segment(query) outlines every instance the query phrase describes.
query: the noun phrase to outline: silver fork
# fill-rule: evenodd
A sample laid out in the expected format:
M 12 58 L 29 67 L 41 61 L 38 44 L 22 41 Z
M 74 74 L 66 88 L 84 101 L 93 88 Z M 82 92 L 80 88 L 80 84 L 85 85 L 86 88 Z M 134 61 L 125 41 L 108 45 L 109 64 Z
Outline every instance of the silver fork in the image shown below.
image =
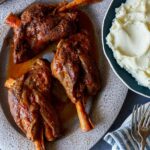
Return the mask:
M 139 123 L 138 130 L 138 132 L 141 138 L 141 150 L 144 150 L 144 146 L 145 147 L 147 143 L 146 142 L 147 137 L 150 135 L 150 104 L 149 104 L 145 112 L 144 113 L 144 114 L 142 118 Z
M 141 139 L 140 135 L 138 133 L 138 121 L 140 120 L 144 110 L 144 106 L 141 106 L 139 112 L 138 109 L 138 105 L 135 105 L 133 109 L 132 116 L 131 130 L 131 134 L 133 138 L 138 144 L 139 148 L 140 147 Z

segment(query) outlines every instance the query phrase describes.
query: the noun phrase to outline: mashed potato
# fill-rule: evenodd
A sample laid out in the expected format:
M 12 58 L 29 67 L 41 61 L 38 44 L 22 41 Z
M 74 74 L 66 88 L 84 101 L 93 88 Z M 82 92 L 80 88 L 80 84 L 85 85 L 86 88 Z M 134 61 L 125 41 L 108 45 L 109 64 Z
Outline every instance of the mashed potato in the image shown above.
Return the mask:
M 107 37 L 107 43 L 112 50 L 115 58 L 118 63 L 121 67 L 126 69 L 135 78 L 139 84 L 144 86 L 150 88 L 150 0 L 127 0 L 127 2 L 116 9 L 116 16 L 111 27 L 110 32 Z

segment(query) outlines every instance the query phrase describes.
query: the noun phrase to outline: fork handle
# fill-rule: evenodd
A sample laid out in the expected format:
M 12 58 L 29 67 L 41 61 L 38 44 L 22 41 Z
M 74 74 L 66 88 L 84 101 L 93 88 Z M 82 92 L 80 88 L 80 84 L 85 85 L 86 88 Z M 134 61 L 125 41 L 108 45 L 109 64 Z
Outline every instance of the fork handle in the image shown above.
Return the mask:
M 144 139 L 142 139 L 141 143 L 140 150 L 144 150 L 146 144 L 146 140 Z

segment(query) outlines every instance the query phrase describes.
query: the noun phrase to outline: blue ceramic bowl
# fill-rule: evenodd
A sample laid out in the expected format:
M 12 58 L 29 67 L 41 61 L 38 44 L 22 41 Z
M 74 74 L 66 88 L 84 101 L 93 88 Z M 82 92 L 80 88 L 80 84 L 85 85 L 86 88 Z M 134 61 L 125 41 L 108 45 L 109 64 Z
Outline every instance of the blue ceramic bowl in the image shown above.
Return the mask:
M 110 5 L 105 16 L 103 21 L 102 34 L 102 38 L 103 50 L 106 57 L 110 65 L 115 73 L 124 84 L 130 89 L 138 94 L 139 94 L 146 97 L 150 98 L 150 89 L 139 85 L 137 81 L 124 69 L 119 66 L 114 57 L 112 51 L 106 43 L 106 38 L 112 25 L 113 20 L 115 17 L 115 9 L 119 7 L 123 2 L 124 4 L 126 0 L 113 0 Z

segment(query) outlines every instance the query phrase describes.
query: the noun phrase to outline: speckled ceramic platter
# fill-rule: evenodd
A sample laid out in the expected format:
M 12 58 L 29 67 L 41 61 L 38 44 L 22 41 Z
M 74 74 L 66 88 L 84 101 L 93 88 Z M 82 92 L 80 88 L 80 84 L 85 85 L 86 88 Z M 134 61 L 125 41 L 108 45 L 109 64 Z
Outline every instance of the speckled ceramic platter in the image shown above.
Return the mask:
M 107 63 L 104 56 L 102 52 L 101 43 L 101 27 L 104 14 L 108 6 L 109 6 L 110 0 L 103 0 L 101 3 L 92 5 L 87 7 L 83 9 L 88 15 L 95 26 L 95 30 L 98 46 L 100 58 L 99 62 L 100 66 L 101 76 L 101 83 L 102 89 L 98 96 L 94 100 L 91 106 L 91 117 L 95 125 L 95 129 L 87 133 L 82 133 L 79 127 L 77 118 L 75 118 L 67 124 L 64 121 L 67 131 L 61 138 L 54 142 L 50 143 L 46 143 L 47 149 L 56 150 L 87 150 L 91 148 L 106 132 L 110 127 L 114 121 L 118 114 L 121 108 L 127 93 L 127 89 L 118 79 L 114 74 Z M 7 92 L 4 87 L 4 83 L 6 79 L 7 65 L 8 64 L 9 46 L 8 40 L 11 35 L 10 28 L 4 24 L 4 20 L 7 15 L 11 12 L 20 12 L 26 7 L 36 0 L 8 0 L 0 6 L 0 150 L 30 150 L 35 149 L 33 145 L 25 136 L 20 133 L 18 129 L 14 123 L 9 111 L 7 100 Z M 56 0 L 49 0 L 50 3 L 56 3 Z

